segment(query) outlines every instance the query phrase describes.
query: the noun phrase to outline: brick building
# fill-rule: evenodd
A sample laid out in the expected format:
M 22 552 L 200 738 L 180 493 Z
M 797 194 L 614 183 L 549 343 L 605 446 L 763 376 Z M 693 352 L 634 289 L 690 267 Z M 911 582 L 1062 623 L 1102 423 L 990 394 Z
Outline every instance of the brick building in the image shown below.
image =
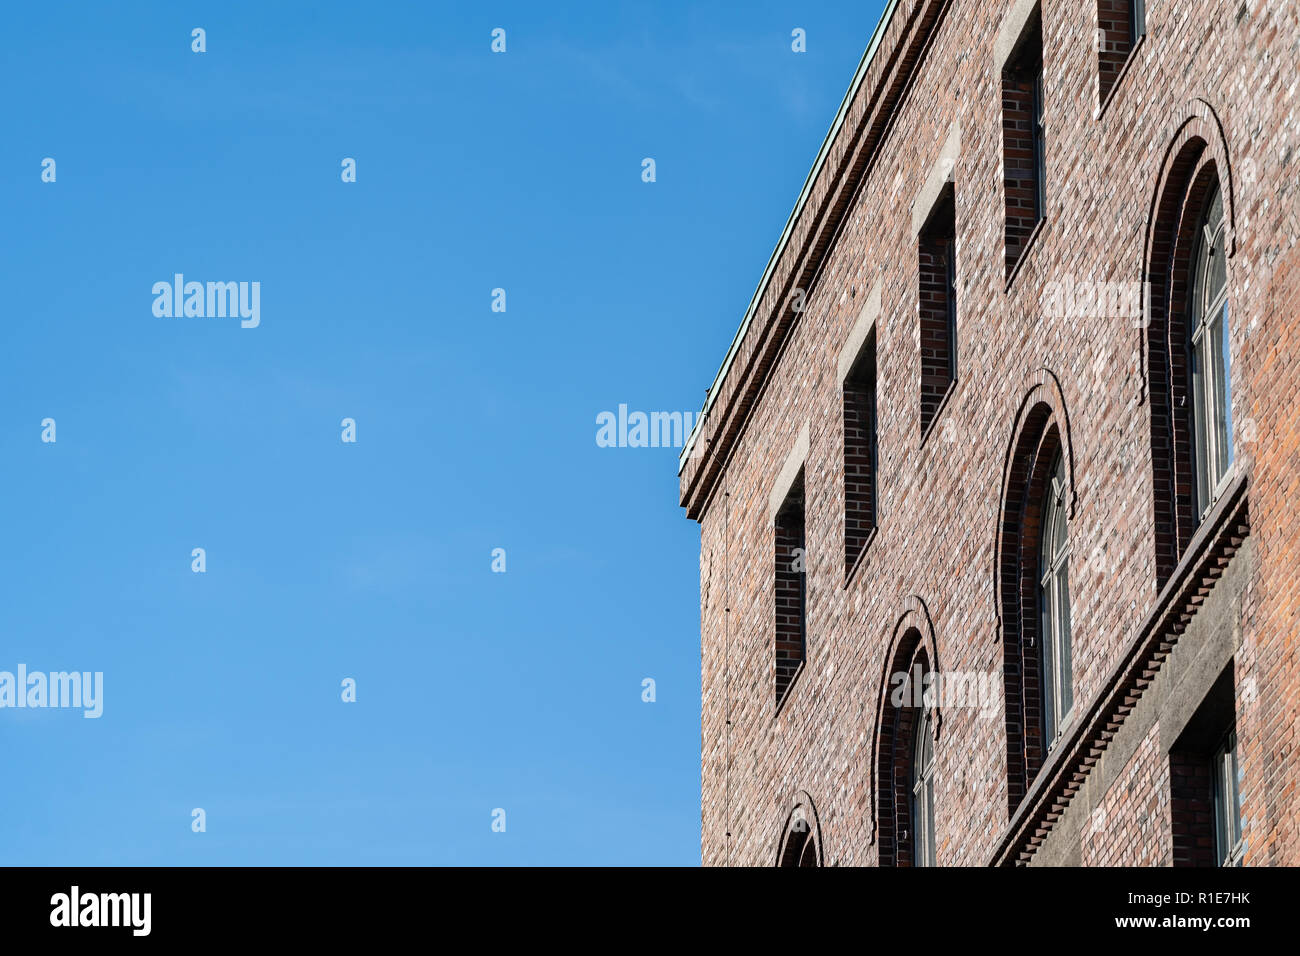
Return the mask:
M 680 465 L 681 504 L 701 526 L 702 856 L 707 865 L 1300 865 L 1297 620 L 1300 603 L 1300 424 L 1296 417 L 1300 346 L 1300 18 L 1293 0 L 890 0 L 713 385 Z

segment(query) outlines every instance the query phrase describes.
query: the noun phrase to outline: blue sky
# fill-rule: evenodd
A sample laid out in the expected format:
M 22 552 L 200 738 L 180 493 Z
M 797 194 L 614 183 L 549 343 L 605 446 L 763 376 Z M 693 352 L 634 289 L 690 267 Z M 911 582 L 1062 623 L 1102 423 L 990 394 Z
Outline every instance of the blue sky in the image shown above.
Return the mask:
M 25 4 L 6 10 L 1 283 L 8 308 L 0 351 L 0 670 L 103 672 L 103 716 L 67 709 L 1 709 L 0 863 L 73 865 L 394 864 L 698 864 L 699 856 L 698 529 L 677 506 L 676 449 L 597 447 L 596 416 L 607 409 L 698 411 L 879 15 L 880 2 L 713 4 Z M 260 326 L 244 330 L 236 319 L 154 317 L 152 286 L 180 272 L 189 280 L 260 282 Z M 793 28 L 807 30 L 807 54 L 790 51 Z M 506 54 L 489 51 L 494 27 L 506 29 Z M 357 160 L 357 182 L 340 181 L 342 158 Z M 207 52 L 191 52 L 191 28 L 205 28 Z M 655 158 L 657 182 L 641 181 L 642 158 Z M 341 701 L 343 678 L 357 680 L 357 702 Z M 192 809 L 206 811 L 206 833 L 191 832 Z M 356 420 L 356 443 L 341 441 L 343 418 Z M 56 160 L 56 182 L 41 182 L 43 158 Z M 206 572 L 191 571 L 193 548 L 206 549 Z M 506 289 L 506 312 L 492 312 L 492 289 Z M 506 574 L 490 570 L 496 547 L 506 549 Z M 656 702 L 641 701 L 644 677 L 656 680 Z M 41 441 L 43 419 L 56 420 L 56 442 Z M 506 810 L 506 832 L 492 832 L 493 809 Z

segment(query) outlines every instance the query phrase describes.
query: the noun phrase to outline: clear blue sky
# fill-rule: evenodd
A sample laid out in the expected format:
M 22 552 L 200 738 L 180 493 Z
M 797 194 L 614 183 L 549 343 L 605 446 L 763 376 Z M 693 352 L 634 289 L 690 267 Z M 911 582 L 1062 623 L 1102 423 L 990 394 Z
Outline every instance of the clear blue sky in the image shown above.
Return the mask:
M 6 7 L 0 207 L 5 322 L 0 351 L 0 670 L 104 672 L 103 717 L 67 710 L 0 709 L 2 864 L 697 864 L 699 859 L 699 683 L 698 529 L 677 506 L 676 449 L 597 448 L 596 414 L 609 409 L 698 411 L 875 24 L 881 3 L 649 4 L 25 4 Z M 151 285 L 178 272 L 193 280 L 261 282 L 261 326 L 243 330 L 235 319 L 155 318 Z M 492 28 L 507 30 L 507 53 L 490 53 Z M 340 182 L 342 158 L 357 159 L 357 183 Z M 191 53 L 191 28 L 206 29 L 207 53 Z M 790 51 L 793 28 L 807 30 L 807 54 Z M 357 703 L 341 702 L 342 678 L 356 678 Z M 641 182 L 642 158 L 656 159 L 657 183 Z M 356 419 L 357 443 L 341 442 L 342 418 Z M 494 547 L 506 548 L 507 573 L 491 573 Z M 207 572 L 191 572 L 194 547 L 206 548 Z M 57 182 L 41 182 L 43 158 L 56 159 Z M 657 702 L 642 703 L 642 678 L 656 680 Z M 495 287 L 506 289 L 507 312 L 490 311 Z M 493 808 L 506 809 L 506 833 L 491 831 Z M 55 418 L 57 442 L 42 442 L 42 419 Z M 194 807 L 206 810 L 206 833 L 191 832 Z

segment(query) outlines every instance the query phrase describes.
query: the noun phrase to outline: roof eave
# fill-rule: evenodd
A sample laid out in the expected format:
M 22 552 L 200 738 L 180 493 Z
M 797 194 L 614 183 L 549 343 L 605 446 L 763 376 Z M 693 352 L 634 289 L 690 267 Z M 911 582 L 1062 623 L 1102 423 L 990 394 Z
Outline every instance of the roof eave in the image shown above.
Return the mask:
M 731 343 L 722 364 L 706 394 L 706 399 L 679 456 L 679 477 L 691 455 L 698 433 L 712 406 L 720 385 L 727 374 L 745 336 L 755 313 L 812 191 L 813 186 L 831 152 L 831 147 L 843 124 L 850 106 L 871 64 L 900 0 L 888 0 L 833 122 L 821 146 L 776 246 L 770 257 L 738 330 Z

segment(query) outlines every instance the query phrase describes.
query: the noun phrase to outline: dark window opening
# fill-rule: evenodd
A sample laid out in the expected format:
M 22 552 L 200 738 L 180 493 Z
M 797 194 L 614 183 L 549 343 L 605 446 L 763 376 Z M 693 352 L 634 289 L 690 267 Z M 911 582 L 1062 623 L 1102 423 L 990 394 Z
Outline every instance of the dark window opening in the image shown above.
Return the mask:
M 921 368 L 920 422 L 921 434 L 926 434 L 956 377 L 957 367 L 957 282 L 955 204 L 953 191 L 948 187 L 919 238 L 919 320 Z
M 778 512 L 775 523 L 775 697 L 779 707 L 806 658 L 806 589 L 804 523 L 804 479 L 802 470 Z
M 817 845 L 812 833 L 812 826 L 799 809 L 790 825 L 778 865 L 782 867 L 815 867 L 819 865 L 817 857 Z
M 845 381 L 843 388 L 845 509 L 845 574 L 850 573 L 866 547 L 876 523 L 877 461 L 876 384 L 876 336 L 873 330 Z
M 1002 77 L 1004 189 L 1006 204 L 1005 235 L 1007 277 L 1012 275 L 1033 232 L 1046 215 L 1046 175 L 1044 73 L 1042 49 L 1041 16 L 1036 12 L 1019 46 L 1008 62 Z
M 910 776 L 912 802 L 911 813 L 912 828 L 908 836 L 910 858 L 914 866 L 936 866 L 934 810 L 934 778 L 933 729 L 930 711 L 922 706 L 916 713 L 918 721 L 914 723 L 912 757 Z
M 1045 499 L 1041 509 L 1042 525 L 1039 534 L 1039 598 L 1040 626 L 1037 636 L 1041 682 L 1042 737 L 1049 751 L 1059 740 L 1071 714 L 1073 701 L 1071 623 L 1068 572 L 1069 550 L 1064 462 L 1062 454 L 1058 451 L 1046 482 Z
M 1231 377 L 1229 311 L 1225 245 L 1225 222 L 1221 191 L 1215 186 L 1206 201 L 1195 236 L 1197 245 L 1191 295 L 1192 312 L 1188 327 L 1187 349 L 1193 397 L 1193 419 L 1196 448 L 1193 467 L 1196 478 L 1197 519 L 1203 518 L 1219 495 L 1233 460 L 1233 425 L 1231 411 Z

